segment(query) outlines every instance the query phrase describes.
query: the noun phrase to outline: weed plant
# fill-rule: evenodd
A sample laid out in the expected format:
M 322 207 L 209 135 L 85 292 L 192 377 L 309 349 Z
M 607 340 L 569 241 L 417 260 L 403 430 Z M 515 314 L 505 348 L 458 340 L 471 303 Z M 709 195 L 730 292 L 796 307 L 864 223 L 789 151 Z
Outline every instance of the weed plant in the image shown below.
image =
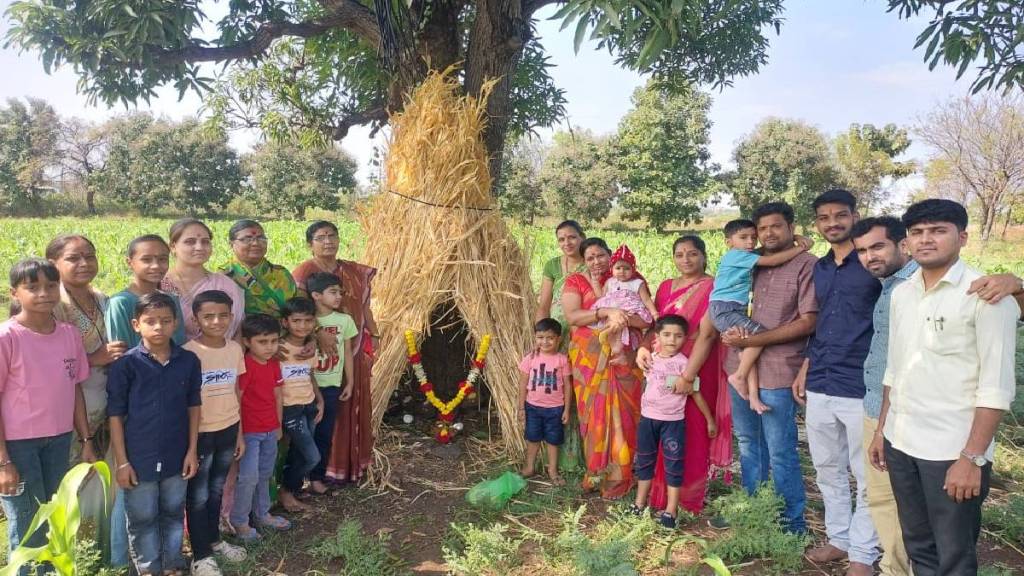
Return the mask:
M 350 519 L 342 523 L 333 535 L 322 539 L 309 548 L 309 554 L 318 562 L 325 565 L 330 562 L 339 560 L 344 563 L 339 576 L 360 576 L 372 574 L 378 576 L 404 576 L 409 574 L 399 559 L 392 555 L 389 549 L 389 534 L 379 534 L 373 537 L 365 535 L 359 521 Z
M 777 574 L 790 574 L 798 572 L 803 564 L 803 551 L 807 544 L 807 537 L 784 532 L 780 523 L 783 504 L 782 498 L 776 494 L 770 485 L 763 485 L 752 497 L 740 489 L 716 500 L 711 505 L 712 511 L 724 517 L 731 527 L 726 536 L 711 543 L 707 550 L 709 554 L 721 557 L 726 563 L 733 564 L 760 559 L 764 564 L 763 571 Z

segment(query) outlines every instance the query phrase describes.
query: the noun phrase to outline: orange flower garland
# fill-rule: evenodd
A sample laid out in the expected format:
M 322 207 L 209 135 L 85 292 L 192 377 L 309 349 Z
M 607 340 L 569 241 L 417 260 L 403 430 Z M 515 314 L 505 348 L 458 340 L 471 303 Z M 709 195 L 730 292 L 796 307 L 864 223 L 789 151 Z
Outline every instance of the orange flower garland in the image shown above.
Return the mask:
M 450 442 L 452 438 L 450 427 L 454 419 L 454 411 L 462 402 L 465 398 L 474 392 L 476 384 L 485 365 L 485 359 L 491 343 L 491 334 L 484 334 L 466 380 L 459 383 L 459 388 L 456 396 L 447 402 L 443 402 L 434 394 L 433 386 L 428 380 L 422 364 L 422 358 L 417 350 L 414 333 L 410 330 L 405 330 L 405 337 L 409 362 L 413 369 L 419 383 L 419 388 L 425 395 L 428 401 L 439 413 L 439 428 L 435 437 L 439 442 L 446 444 Z

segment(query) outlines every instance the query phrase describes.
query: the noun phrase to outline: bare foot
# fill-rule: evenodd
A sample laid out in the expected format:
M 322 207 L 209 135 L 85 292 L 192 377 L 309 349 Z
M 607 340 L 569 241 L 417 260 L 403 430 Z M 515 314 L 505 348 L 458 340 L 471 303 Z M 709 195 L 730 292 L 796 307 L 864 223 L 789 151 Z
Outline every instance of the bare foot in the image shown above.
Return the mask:
M 551 482 L 554 486 L 561 486 L 565 485 L 565 480 L 561 477 L 557 471 L 552 471 L 548 470 L 548 475 Z
M 732 374 L 733 375 L 728 375 L 727 379 L 742 399 L 748 400 L 748 396 L 746 383 L 745 379 L 738 379 L 736 375 Z
M 534 476 L 536 474 L 535 469 L 531 466 L 525 466 L 520 469 L 520 475 L 525 478 L 529 478 Z
M 285 510 L 289 512 L 295 513 L 308 511 L 312 509 L 309 505 L 297 499 L 290 491 L 280 490 L 278 493 L 278 498 L 280 503 Z
M 751 398 L 749 401 L 751 410 L 755 411 L 758 414 L 763 414 L 767 412 L 771 411 L 771 407 L 761 402 L 759 398 Z
M 310 491 L 318 495 L 322 495 L 328 493 L 329 489 L 323 482 L 316 480 L 310 482 Z
M 871 576 L 874 574 L 873 567 L 863 563 L 851 561 L 846 572 L 846 576 Z
M 826 545 L 811 549 L 806 553 L 806 557 L 814 563 L 827 563 L 841 560 L 847 557 L 848 553 L 830 544 Z

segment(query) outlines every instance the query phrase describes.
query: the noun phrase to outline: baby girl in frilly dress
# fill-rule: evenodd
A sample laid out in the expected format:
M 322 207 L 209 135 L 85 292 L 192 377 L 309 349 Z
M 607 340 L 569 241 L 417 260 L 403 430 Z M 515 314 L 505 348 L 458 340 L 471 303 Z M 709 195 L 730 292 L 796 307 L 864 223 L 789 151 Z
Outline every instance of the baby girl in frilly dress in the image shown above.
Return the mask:
M 612 277 L 606 281 L 604 295 L 595 302 L 594 309 L 603 308 L 618 308 L 631 315 L 635 315 L 650 323 L 658 314 L 646 282 L 637 270 L 635 257 L 626 244 L 618 247 L 611 257 L 610 262 Z M 623 351 L 625 347 L 636 348 L 639 338 L 626 327 L 609 333 L 608 338 L 612 348 L 611 364 L 625 364 Z M 590 327 L 597 329 L 604 329 L 605 322 L 601 321 Z

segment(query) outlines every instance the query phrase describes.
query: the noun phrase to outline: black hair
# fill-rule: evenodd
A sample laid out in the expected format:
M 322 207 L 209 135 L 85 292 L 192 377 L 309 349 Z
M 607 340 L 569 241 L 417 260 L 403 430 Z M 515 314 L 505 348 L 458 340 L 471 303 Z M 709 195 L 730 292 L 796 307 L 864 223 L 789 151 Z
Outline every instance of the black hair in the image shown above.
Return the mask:
M 243 321 L 241 327 L 241 333 L 244 338 L 251 338 L 269 334 L 280 335 L 280 322 L 270 315 L 259 313 L 247 315 Z
M 705 241 L 697 235 L 692 234 L 688 234 L 678 237 L 673 244 L 673 254 L 679 245 L 688 243 L 690 244 L 701 253 L 704 259 L 704 268 L 706 272 L 708 256 Z
M 766 216 L 776 214 L 781 215 L 788 224 L 793 224 L 794 220 L 794 210 L 787 202 L 769 202 L 757 207 L 754 211 L 751 218 L 756 224 L 762 218 Z
M 322 293 L 331 286 L 341 286 L 341 280 L 334 274 L 323 272 L 316 272 L 308 277 L 306 281 L 306 286 L 307 292 L 311 295 L 314 293 Z
M 580 256 L 583 257 L 587 249 L 593 246 L 597 246 L 603 249 L 610 256 L 612 252 L 608 245 L 602 238 L 597 237 L 585 238 L 580 244 L 579 249 Z
M 211 229 L 201 220 L 194 218 L 184 218 L 178 220 L 172 224 L 169 230 L 169 240 L 172 245 L 177 242 L 186 229 L 192 226 L 198 226 L 202 228 L 207 232 L 208 236 L 212 239 L 213 235 Z
M 571 228 L 575 230 L 580 237 L 585 239 L 586 235 L 581 226 L 577 221 L 569 219 L 561 222 L 555 229 L 556 235 L 558 231 L 564 228 Z
M 56 260 L 61 257 L 67 245 L 73 241 L 80 240 L 86 242 L 96 253 L 96 246 L 86 237 L 79 234 L 62 234 L 54 238 L 47 246 L 44 253 L 47 260 Z
M 320 230 L 324 228 L 331 228 L 337 235 L 339 232 L 337 226 L 331 222 L 324 220 L 318 220 L 309 225 L 306 229 L 305 236 L 307 244 L 312 244 L 314 235 Z
M 688 333 L 689 329 L 689 325 L 686 319 L 680 315 L 672 314 L 667 314 L 660 317 L 655 323 L 654 328 L 655 332 L 659 332 L 666 326 L 672 325 L 680 327 L 684 333 Z
M 919 223 L 953 223 L 959 231 L 964 231 L 968 224 L 968 213 L 962 205 L 954 201 L 945 199 L 927 199 L 911 205 L 902 216 L 902 221 L 907 229 Z
M 741 230 L 752 229 L 756 230 L 756 225 L 752 220 L 746 219 L 735 219 L 726 223 L 723 229 L 724 237 L 729 238 Z
M 155 234 L 147 234 L 135 238 L 129 242 L 127 249 L 127 254 L 128 258 L 132 258 L 140 244 L 151 242 L 155 242 L 163 245 L 169 252 L 170 248 L 166 241 L 159 235 Z
M 552 318 L 543 318 L 535 323 L 534 328 L 534 332 L 551 332 L 560 337 L 562 334 L 562 326 L 558 321 Z
M 191 307 L 194 316 L 198 316 L 201 309 L 202 305 L 209 303 L 226 305 L 230 309 L 234 304 L 233 300 L 226 292 L 219 290 L 207 290 L 198 294 L 192 302 Z
M 317 312 L 316 305 L 311 299 L 303 297 L 294 297 L 285 302 L 281 309 L 281 319 L 287 319 L 296 314 L 303 314 L 315 317 Z
M 856 239 L 868 234 L 874 227 L 882 227 L 886 232 L 887 238 L 896 245 L 907 237 L 906 227 L 900 219 L 892 216 L 879 216 L 862 219 L 855 223 L 851 231 L 851 239 Z
M 851 212 L 856 212 L 856 197 L 850 192 L 841 188 L 833 188 L 821 194 L 814 199 L 812 203 L 812 209 L 816 212 L 819 207 L 826 204 L 841 204 L 847 206 Z
M 145 312 L 160 309 L 169 309 L 176 320 L 178 316 L 176 302 L 170 295 L 160 291 L 156 291 L 141 296 L 135 306 L 133 317 L 138 320 Z
M 36 281 L 41 273 L 48 281 L 59 281 L 60 277 L 59 272 L 54 264 L 47 260 L 39 258 L 28 258 L 15 263 L 10 270 L 9 275 L 9 280 L 11 288 L 15 288 L 19 285 Z
M 228 232 L 228 241 L 234 241 L 238 233 L 246 229 L 255 228 L 263 229 L 262 225 L 257 221 L 250 219 L 241 219 L 233 223 Z

